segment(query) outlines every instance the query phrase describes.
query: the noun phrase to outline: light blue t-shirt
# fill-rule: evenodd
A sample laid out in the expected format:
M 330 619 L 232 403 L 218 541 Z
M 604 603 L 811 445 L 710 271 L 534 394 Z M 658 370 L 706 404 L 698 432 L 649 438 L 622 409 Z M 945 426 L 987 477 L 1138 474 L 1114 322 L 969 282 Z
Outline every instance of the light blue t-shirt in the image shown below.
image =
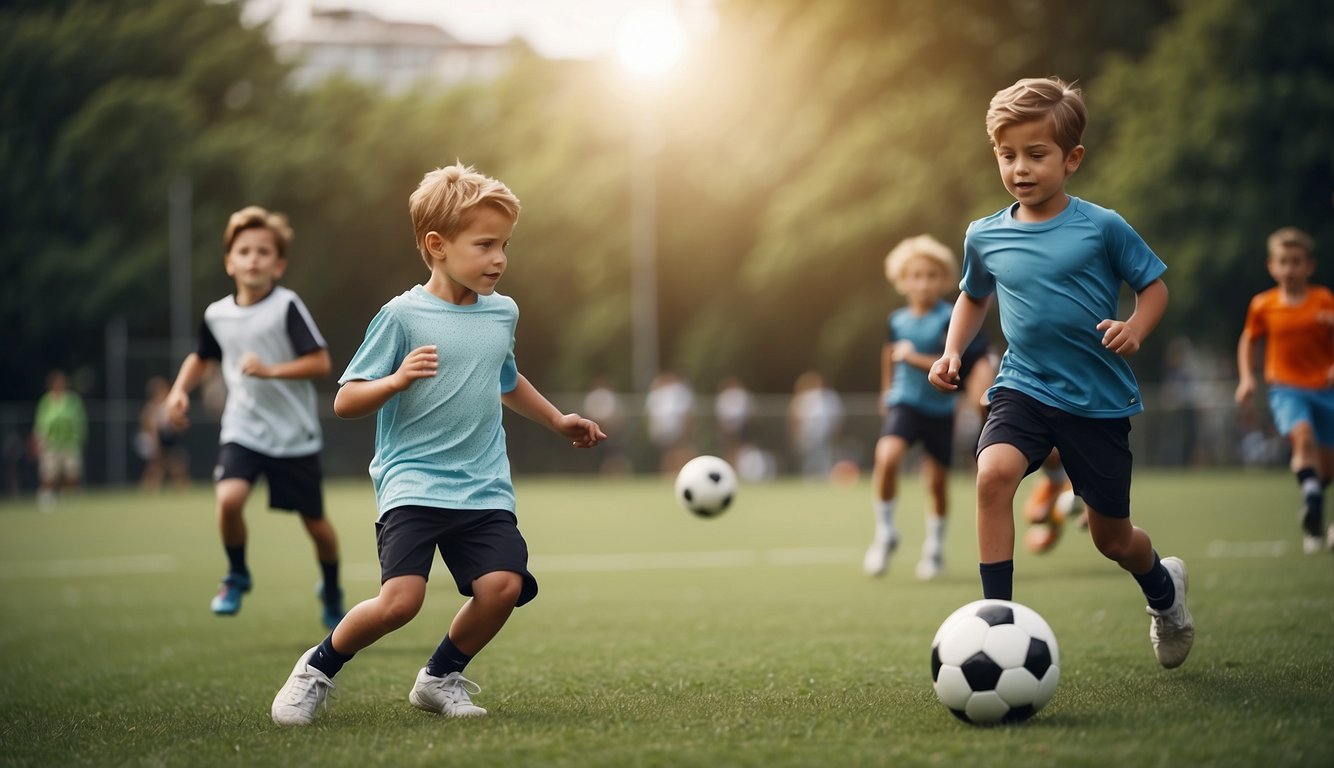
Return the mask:
M 369 470 L 376 493 L 379 515 L 402 505 L 416 505 L 459 510 L 516 509 L 502 419 L 501 393 L 512 391 L 519 381 L 513 350 L 518 310 L 515 301 L 501 294 L 479 295 L 475 305 L 454 305 L 433 295 L 419 285 L 385 303 L 370 324 L 364 340 L 339 381 L 374 380 L 393 374 L 413 348 L 433 344 L 438 347 L 439 367 L 435 377 L 415 380 L 406 390 L 391 397 L 377 412 L 375 451 Z
M 1138 293 L 1165 272 L 1166 267 L 1128 223 L 1115 212 L 1072 196 L 1064 212 L 1039 224 L 1016 221 L 1013 206 L 971 223 L 966 233 L 961 290 L 979 300 L 996 292 L 1002 329 L 1007 344 L 993 388 L 1008 388 L 1022 392 L 1045 404 L 1083 417 L 1112 418 L 1128 416 L 1143 411 L 1140 390 L 1127 359 L 1104 348 L 1096 325 L 1104 319 L 1117 319 L 1119 292 L 1123 281 Z
M 944 301 L 939 301 L 923 315 L 916 315 L 909 306 L 894 311 L 887 320 L 889 343 L 904 340 L 911 342 L 918 353 L 938 356 L 944 350 L 944 342 L 952 311 L 952 305 Z M 895 364 L 890 388 L 886 394 L 885 405 L 908 405 L 928 416 L 950 416 L 954 410 L 954 394 L 941 392 L 928 382 L 927 372 L 903 361 Z

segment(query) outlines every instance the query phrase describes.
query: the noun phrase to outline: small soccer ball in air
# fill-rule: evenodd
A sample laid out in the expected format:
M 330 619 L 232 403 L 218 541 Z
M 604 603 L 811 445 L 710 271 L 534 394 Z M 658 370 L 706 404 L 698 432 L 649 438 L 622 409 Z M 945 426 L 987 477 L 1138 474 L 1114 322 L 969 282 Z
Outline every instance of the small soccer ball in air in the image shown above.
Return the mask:
M 989 599 L 972 602 L 956 610 L 941 625 L 932 642 L 931 667 L 934 689 L 941 702 L 958 718 L 971 724 L 984 725 L 1021 722 L 1031 717 L 1049 702 L 1056 689 L 1060 674 L 1058 646 L 1051 628 L 1039 614 L 1024 605 L 1009 601 Z
M 717 456 L 703 455 L 692 459 L 683 466 L 675 480 L 675 493 L 678 500 L 685 509 L 701 517 L 714 517 L 725 511 L 733 501 L 737 487 L 737 477 L 729 463 Z

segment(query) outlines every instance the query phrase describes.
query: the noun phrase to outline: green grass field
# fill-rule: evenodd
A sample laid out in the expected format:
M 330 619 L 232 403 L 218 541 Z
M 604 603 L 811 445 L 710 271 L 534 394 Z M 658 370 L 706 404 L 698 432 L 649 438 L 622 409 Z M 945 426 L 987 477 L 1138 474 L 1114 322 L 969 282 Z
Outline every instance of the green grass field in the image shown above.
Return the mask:
M 1295 523 L 1296 487 L 1286 472 L 1190 474 L 1140 474 L 1135 481 L 1135 517 L 1162 551 L 1187 560 L 1198 635 L 1193 655 L 1180 670 L 1160 670 L 1149 647 L 1143 601 L 1133 581 L 1096 553 L 1086 535 L 1074 530 L 1047 556 L 1017 553 L 1016 599 L 1043 613 L 1060 641 L 1063 679 L 1051 704 L 1026 725 L 985 729 L 961 724 L 936 701 L 930 685 L 929 643 L 939 623 L 957 606 L 978 597 L 970 478 L 956 477 L 946 575 L 925 585 L 912 578 L 922 530 L 920 483 L 904 484 L 899 519 L 905 542 L 885 579 L 869 579 L 859 567 L 870 526 L 870 486 L 831 487 L 791 481 L 743 487 L 735 507 L 719 520 L 695 520 L 675 506 L 668 481 L 518 478 L 521 520 L 542 592 L 467 669 L 492 716 L 476 721 L 445 720 L 416 710 L 406 702 L 407 690 L 461 602 L 440 565 L 421 616 L 361 654 L 339 675 L 332 705 L 310 729 L 282 729 L 269 722 L 269 704 L 297 656 L 323 636 L 313 590 L 318 577 L 309 544 L 294 518 L 262 510 L 263 492 L 252 496 L 250 564 L 257 584 L 236 618 L 215 618 L 206 607 L 224 567 L 207 487 L 184 494 L 83 493 L 46 516 L 29 502 L 0 505 L 0 765 L 71 765 L 844 766 L 859 765 L 1334 766 L 1334 555 L 1302 556 Z M 344 544 L 345 587 L 353 601 L 373 595 L 378 584 L 369 482 L 330 483 L 328 504 Z

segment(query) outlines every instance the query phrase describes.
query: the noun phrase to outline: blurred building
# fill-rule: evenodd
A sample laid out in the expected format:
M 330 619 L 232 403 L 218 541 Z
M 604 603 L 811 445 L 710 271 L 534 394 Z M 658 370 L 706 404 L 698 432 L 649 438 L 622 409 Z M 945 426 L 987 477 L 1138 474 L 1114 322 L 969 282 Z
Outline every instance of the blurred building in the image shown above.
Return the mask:
M 465 42 L 434 23 L 389 20 L 363 10 L 320 7 L 309 3 L 288 3 L 270 26 L 270 36 L 280 56 L 295 63 L 294 82 L 298 87 L 309 87 L 337 74 L 370 84 L 378 84 L 390 92 L 400 92 L 424 81 L 444 85 L 495 79 L 510 67 L 515 49 L 511 43 L 494 44 Z

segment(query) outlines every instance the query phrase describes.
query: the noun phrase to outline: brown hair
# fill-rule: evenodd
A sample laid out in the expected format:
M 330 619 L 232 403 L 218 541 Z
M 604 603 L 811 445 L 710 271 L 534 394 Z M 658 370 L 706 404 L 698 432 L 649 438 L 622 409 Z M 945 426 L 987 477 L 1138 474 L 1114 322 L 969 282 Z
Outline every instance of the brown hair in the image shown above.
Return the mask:
M 1267 242 L 1268 248 L 1271 254 L 1279 247 L 1298 247 L 1304 250 L 1308 256 L 1314 256 L 1315 246 L 1315 241 L 1307 232 L 1295 227 L 1284 227 L 1277 230 L 1270 235 Z
M 986 130 L 994 146 L 999 130 L 1011 125 L 1045 119 L 1051 120 L 1055 139 L 1063 154 L 1067 154 L 1082 143 L 1082 134 L 1088 118 L 1080 89 L 1055 77 L 1021 79 L 1014 84 L 997 92 L 992 98 L 986 117 Z
M 239 210 L 230 216 L 224 232 L 224 252 L 229 252 L 237 236 L 244 230 L 263 228 L 272 232 L 279 258 L 285 258 L 288 247 L 294 236 L 293 231 L 285 215 L 277 212 L 271 212 L 259 206 L 252 205 Z

